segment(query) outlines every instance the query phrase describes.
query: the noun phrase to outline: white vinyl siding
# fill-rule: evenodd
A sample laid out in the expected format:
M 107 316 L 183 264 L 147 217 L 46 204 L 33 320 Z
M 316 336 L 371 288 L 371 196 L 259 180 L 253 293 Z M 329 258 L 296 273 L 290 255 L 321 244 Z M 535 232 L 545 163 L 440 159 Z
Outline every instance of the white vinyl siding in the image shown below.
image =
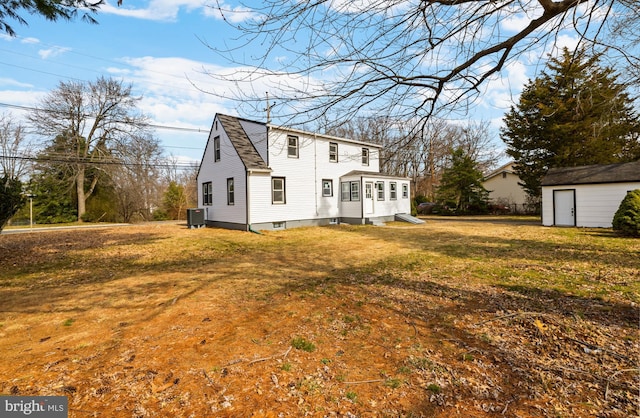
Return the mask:
M 542 223 L 546 226 L 550 226 L 554 225 L 553 191 L 558 190 L 575 189 L 575 222 L 577 227 L 602 227 L 607 228 L 612 227 L 613 216 L 629 190 L 640 189 L 640 182 L 633 183 L 591 184 L 589 185 L 568 185 L 546 186 L 542 186 Z
M 223 128 L 222 123 L 217 123 L 219 129 L 215 130 L 217 120 L 215 120 L 202 161 L 203 161 L 198 174 L 197 183 L 201 184 L 209 182 L 212 184 L 212 204 L 206 206 L 205 219 L 209 221 L 237 224 L 244 224 L 246 220 L 246 171 L 241 160 Z M 234 205 L 228 205 L 227 191 L 227 178 L 233 178 L 234 200 Z M 215 148 L 214 143 L 214 138 L 219 138 L 221 159 L 214 163 Z M 204 206 L 202 190 L 198 195 L 198 203 L 200 207 Z

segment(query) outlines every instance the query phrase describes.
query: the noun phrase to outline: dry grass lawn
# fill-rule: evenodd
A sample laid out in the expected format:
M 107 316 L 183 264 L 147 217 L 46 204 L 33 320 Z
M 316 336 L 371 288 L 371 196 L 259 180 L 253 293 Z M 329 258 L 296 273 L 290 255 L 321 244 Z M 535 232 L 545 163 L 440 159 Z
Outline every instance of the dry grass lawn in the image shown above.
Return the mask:
M 69 396 L 70 417 L 296 417 L 300 416 L 377 417 L 627 417 L 640 415 L 640 308 L 640 240 L 618 238 L 608 230 L 544 228 L 534 222 L 499 218 L 430 218 L 425 225 L 392 224 L 386 227 L 342 226 L 297 229 L 257 234 L 208 228 L 194 231 L 175 223 L 4 235 L 0 239 L 0 394 Z

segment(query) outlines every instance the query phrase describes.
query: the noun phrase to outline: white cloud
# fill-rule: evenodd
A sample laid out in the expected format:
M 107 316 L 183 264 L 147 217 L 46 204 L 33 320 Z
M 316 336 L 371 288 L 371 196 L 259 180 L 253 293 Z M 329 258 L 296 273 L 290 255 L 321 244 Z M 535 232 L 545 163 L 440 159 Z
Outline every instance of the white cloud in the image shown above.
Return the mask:
M 145 8 L 137 8 L 127 5 L 126 0 L 122 6 L 115 6 L 108 2 L 100 8 L 100 12 L 110 14 L 146 20 L 159 21 L 177 21 L 180 10 L 185 10 L 189 12 L 196 10 L 200 10 L 203 15 L 208 17 L 212 17 L 219 20 L 225 19 L 233 23 L 238 23 L 252 17 L 250 9 L 240 6 L 230 6 L 221 1 L 217 2 L 215 7 L 207 5 L 203 0 L 151 0 Z
M 33 86 L 32 84 L 20 82 L 12 78 L 0 77 L 0 86 L 7 86 L 25 88 L 32 88 Z
M 50 58 L 56 57 L 61 55 L 71 50 L 71 49 L 72 48 L 55 46 L 48 49 L 42 49 L 38 51 L 38 55 L 44 60 Z
M 22 38 L 20 42 L 24 44 L 39 44 L 40 42 L 40 40 L 36 38 L 32 37 L 25 37 L 27 38 Z

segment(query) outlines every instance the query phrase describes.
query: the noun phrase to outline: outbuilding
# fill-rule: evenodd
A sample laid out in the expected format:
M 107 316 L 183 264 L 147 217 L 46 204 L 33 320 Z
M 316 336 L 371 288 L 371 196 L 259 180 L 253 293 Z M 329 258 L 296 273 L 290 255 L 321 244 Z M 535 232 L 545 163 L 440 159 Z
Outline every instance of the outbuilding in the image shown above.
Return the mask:
M 640 189 L 640 161 L 626 163 L 556 168 L 550 169 L 542 181 L 542 225 L 549 226 L 607 227 L 612 227 L 613 217 L 621 202 L 629 191 Z

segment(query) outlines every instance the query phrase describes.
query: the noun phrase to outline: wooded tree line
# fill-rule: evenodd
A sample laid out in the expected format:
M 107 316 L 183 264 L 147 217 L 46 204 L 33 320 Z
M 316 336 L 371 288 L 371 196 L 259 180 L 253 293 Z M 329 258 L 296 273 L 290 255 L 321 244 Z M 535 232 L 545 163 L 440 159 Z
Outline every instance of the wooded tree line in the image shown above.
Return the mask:
M 21 183 L 22 197 L 13 199 L 19 204 L 24 204 L 25 195 L 33 200 L 34 220 L 38 223 L 51 223 L 79 221 L 125 221 L 184 218 L 187 206 L 196 204 L 195 185 L 196 164 L 185 170 L 175 161 L 168 161 L 159 143 L 150 130 L 146 118 L 137 111 L 138 98 L 132 95 L 131 85 L 100 76 L 95 82 L 62 82 L 33 108 L 26 118 L 26 123 L 16 123 L 10 114 L 1 115 L 0 135 L 2 172 L 15 191 L 16 183 Z

